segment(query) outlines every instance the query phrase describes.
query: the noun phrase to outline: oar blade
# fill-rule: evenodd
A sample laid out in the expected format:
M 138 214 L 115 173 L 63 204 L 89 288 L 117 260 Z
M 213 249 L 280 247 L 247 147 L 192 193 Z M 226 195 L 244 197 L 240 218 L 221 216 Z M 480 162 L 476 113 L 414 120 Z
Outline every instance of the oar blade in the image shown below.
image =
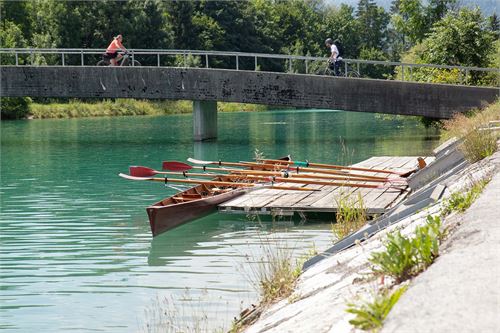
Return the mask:
M 156 175 L 157 173 L 156 171 L 150 168 L 141 166 L 130 166 L 129 169 L 129 173 L 131 176 L 138 177 L 150 177 Z
M 195 159 L 190 157 L 190 158 L 187 159 L 188 162 L 195 164 L 201 165 L 205 165 L 214 164 L 218 162 L 211 161 L 207 161 Z
M 164 161 L 162 164 L 162 168 L 163 170 L 167 170 L 181 172 L 187 171 L 192 169 L 192 166 L 189 165 L 185 163 L 174 161 Z

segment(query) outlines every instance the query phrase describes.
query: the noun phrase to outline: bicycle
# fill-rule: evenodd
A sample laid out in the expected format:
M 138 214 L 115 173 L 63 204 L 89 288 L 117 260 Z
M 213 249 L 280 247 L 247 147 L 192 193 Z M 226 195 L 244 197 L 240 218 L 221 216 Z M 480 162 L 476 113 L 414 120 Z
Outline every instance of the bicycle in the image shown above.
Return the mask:
M 141 64 L 139 61 L 130 59 L 130 57 L 128 53 L 124 52 L 120 54 L 124 55 L 123 56 L 119 61 L 117 66 L 141 66 Z M 102 55 L 102 60 L 98 61 L 96 65 L 97 66 L 112 66 L 109 56 L 106 53 Z
M 335 62 L 330 62 L 330 60 L 328 60 L 324 71 L 324 75 L 334 76 L 345 77 L 358 78 L 360 77 L 360 73 L 349 65 L 349 63 L 345 62 L 342 60 L 337 60 L 338 65 L 338 69 L 339 75 L 335 75 Z

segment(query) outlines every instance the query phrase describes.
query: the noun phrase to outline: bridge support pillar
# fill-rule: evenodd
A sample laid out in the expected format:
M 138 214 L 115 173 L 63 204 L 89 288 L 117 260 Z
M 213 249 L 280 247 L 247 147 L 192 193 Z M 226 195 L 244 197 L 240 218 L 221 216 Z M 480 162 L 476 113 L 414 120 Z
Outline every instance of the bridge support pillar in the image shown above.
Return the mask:
M 194 141 L 200 141 L 217 138 L 217 101 L 193 101 L 193 119 Z

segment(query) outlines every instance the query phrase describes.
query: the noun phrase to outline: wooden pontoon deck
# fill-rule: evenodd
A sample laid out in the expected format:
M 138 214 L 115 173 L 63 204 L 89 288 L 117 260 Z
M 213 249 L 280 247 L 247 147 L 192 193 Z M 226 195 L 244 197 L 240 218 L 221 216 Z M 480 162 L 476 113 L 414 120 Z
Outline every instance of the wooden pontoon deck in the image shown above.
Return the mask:
M 363 204 L 368 215 L 381 214 L 405 198 L 410 191 L 406 184 L 394 183 L 393 187 L 379 188 L 364 188 L 340 187 L 317 185 L 306 185 L 321 191 L 313 192 L 285 191 L 269 189 L 263 189 L 255 190 L 219 205 L 219 212 L 230 213 L 288 215 L 308 213 L 315 213 L 334 212 L 338 209 L 336 199 L 343 194 L 351 193 L 351 198 L 357 198 L 359 192 L 363 199 Z M 371 157 L 352 166 L 374 169 L 384 169 L 401 172 L 405 172 L 415 169 L 418 165 L 417 156 L 396 157 L 389 156 Z M 362 174 L 380 176 L 387 176 L 387 173 L 379 173 L 355 171 L 356 174 Z M 435 157 L 426 157 L 425 161 L 428 165 Z

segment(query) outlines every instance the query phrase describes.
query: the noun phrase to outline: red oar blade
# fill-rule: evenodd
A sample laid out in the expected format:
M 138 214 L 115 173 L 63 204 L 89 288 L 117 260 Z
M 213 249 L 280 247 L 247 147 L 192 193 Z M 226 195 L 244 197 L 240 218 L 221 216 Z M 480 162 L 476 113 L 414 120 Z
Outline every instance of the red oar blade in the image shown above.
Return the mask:
M 182 172 L 187 171 L 192 169 L 192 166 L 189 165 L 185 163 L 174 161 L 164 161 L 162 164 L 162 169 L 165 170 L 175 171 Z
M 150 177 L 156 175 L 158 172 L 150 168 L 141 166 L 130 166 L 129 169 L 129 173 L 131 176 L 138 177 Z

